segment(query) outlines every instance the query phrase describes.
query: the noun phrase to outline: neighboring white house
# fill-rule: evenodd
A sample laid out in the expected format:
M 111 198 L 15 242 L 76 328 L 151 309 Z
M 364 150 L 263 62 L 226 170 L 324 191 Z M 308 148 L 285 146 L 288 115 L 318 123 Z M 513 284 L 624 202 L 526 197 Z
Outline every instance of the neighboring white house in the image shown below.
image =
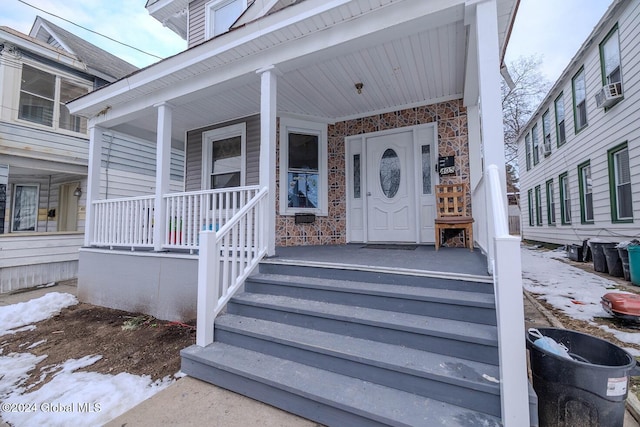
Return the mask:
M 596 237 L 615 242 L 640 236 L 638 221 L 640 217 L 640 112 L 640 46 L 637 41 L 640 37 L 640 0 L 615 0 L 564 71 L 521 134 L 518 145 L 521 192 L 523 239 L 561 244 L 580 243 L 587 239 Z
M 495 275 L 500 319 L 502 379 L 505 425 L 524 425 L 529 421 L 524 350 L 519 239 L 508 236 L 504 149 L 500 97 L 500 68 L 517 8 L 517 0 L 309 0 L 299 1 L 195 0 L 149 0 L 146 8 L 158 20 L 188 40 L 189 49 L 66 104 L 72 113 L 87 118 L 90 135 L 87 217 L 84 246 L 80 251 L 79 298 L 90 303 L 149 313 L 163 319 L 189 319 L 198 316 L 198 345 L 207 345 L 213 338 L 213 317 L 263 257 L 275 255 L 276 247 L 365 243 L 434 243 L 435 183 L 462 182 L 467 185 L 476 248 L 487 254 L 487 270 Z M 105 135 L 113 132 L 156 141 L 155 193 L 109 201 L 101 191 L 100 155 L 105 149 Z M 170 189 L 170 147 L 185 146 L 184 194 Z M 440 176 L 435 167 L 439 160 L 453 160 L 452 173 Z M 463 246 L 458 234 L 448 238 L 447 246 Z
M 65 103 L 137 70 L 134 66 L 89 43 L 46 20 L 37 17 L 29 36 L 7 27 L 0 27 L 0 293 L 77 277 L 78 250 L 82 243 L 85 224 L 87 165 L 89 149 L 87 119 L 70 113 Z M 102 171 L 104 178 L 100 193 L 105 197 L 120 197 L 152 190 L 155 172 L 155 145 L 141 139 L 128 138 L 113 132 L 105 134 Z M 175 149 L 174 178 L 181 189 L 182 173 L 182 153 Z

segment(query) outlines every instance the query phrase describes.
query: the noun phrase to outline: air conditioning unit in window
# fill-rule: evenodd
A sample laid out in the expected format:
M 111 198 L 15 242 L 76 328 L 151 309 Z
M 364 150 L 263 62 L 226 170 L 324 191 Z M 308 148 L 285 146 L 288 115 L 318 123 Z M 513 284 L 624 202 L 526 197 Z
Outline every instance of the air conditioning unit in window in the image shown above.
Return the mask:
M 543 155 L 545 156 L 549 156 L 551 153 L 551 144 L 549 143 L 544 143 L 542 149 L 543 147 Z
M 623 94 L 621 82 L 617 82 L 610 84 L 606 85 L 597 93 L 595 97 L 597 106 L 601 108 L 605 108 L 613 106 L 623 98 Z

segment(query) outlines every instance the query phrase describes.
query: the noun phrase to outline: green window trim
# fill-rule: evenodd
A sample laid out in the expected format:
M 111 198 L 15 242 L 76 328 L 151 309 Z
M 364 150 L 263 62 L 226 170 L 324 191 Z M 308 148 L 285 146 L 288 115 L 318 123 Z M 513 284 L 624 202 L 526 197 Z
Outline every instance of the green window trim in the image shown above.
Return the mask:
M 557 147 L 559 148 L 566 143 L 566 131 L 565 120 L 566 118 L 564 104 L 563 92 L 561 92 L 558 97 L 554 101 L 554 105 L 556 125 L 556 133 Z M 560 117 L 559 110 L 562 112 Z M 558 107 L 562 107 L 559 109 Z
M 535 187 L 535 197 L 536 219 L 536 225 L 538 226 L 542 226 L 542 212 L 541 193 L 541 189 L 540 185 L 539 185 Z
M 533 198 L 533 190 L 529 188 L 528 193 L 528 208 L 529 224 L 530 226 L 534 226 L 534 219 Z
M 616 184 L 615 155 L 621 151 L 627 149 L 628 151 L 628 141 L 626 141 L 612 148 L 607 151 L 608 164 L 610 197 L 611 215 L 611 219 L 612 223 L 633 223 L 634 221 L 633 217 L 620 219 L 618 215 L 618 200 Z M 630 205 L 633 206 L 632 200 Z
M 580 210 L 581 224 L 594 224 L 593 203 L 593 189 L 590 193 L 586 193 L 584 178 L 584 173 L 587 167 L 589 168 L 589 175 L 591 175 L 590 166 L 590 162 L 589 160 L 579 164 L 577 168 L 578 176 L 579 191 L 580 201 Z M 591 219 L 588 218 L 587 214 L 589 213 L 587 203 L 589 194 L 591 195 L 590 206 Z
M 555 226 L 556 224 L 555 194 L 553 183 L 553 179 L 551 179 L 546 182 L 547 211 L 547 224 L 551 226 Z
M 551 153 L 551 129 L 550 112 L 548 108 L 542 116 L 542 127 L 543 131 L 542 144 L 543 148 L 544 156 L 549 156 Z
M 534 124 L 531 131 L 532 139 L 532 144 L 533 164 L 534 166 L 538 164 L 540 160 L 539 151 L 538 127 L 538 123 Z
M 570 191 L 566 201 L 565 186 L 568 190 L 569 185 L 568 178 L 568 172 L 559 175 L 558 181 L 559 183 L 560 198 L 561 218 L 561 225 L 571 225 L 571 206 Z M 568 210 L 566 203 L 568 200 Z
M 616 23 L 602 41 L 599 45 L 599 52 L 601 71 L 602 85 L 604 86 L 608 84 L 605 64 L 604 49 L 605 45 L 611 38 L 614 34 L 618 32 L 618 24 Z M 618 65 L 621 69 L 620 49 L 618 44 Z M 620 69 L 620 81 L 622 81 L 621 74 L 622 74 Z M 619 44 L 619 33 L 618 35 L 618 42 Z
M 528 133 L 525 136 L 525 141 L 526 161 L 526 169 L 529 170 L 531 169 L 531 135 L 532 134 Z
M 586 79 L 584 67 L 583 65 L 573 77 L 572 80 L 573 110 L 574 118 L 574 130 L 576 135 L 582 130 L 588 126 L 588 120 L 586 106 L 587 96 L 586 83 Z M 584 99 L 578 105 L 576 94 L 576 83 L 578 80 L 582 80 L 584 87 L 584 93 L 585 91 Z M 579 127 L 578 118 L 578 110 L 584 101 L 584 122 Z

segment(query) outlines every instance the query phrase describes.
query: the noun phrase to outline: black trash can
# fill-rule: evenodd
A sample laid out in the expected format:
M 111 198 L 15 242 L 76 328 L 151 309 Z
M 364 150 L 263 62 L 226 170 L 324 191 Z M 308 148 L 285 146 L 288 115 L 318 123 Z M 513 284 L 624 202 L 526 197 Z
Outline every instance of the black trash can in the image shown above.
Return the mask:
M 592 253 L 594 266 L 594 270 L 597 272 L 601 272 L 608 273 L 608 269 L 604 252 L 604 245 L 609 245 L 612 243 L 598 242 L 589 242 L 592 249 Z
M 529 350 L 534 389 L 538 397 L 538 414 L 541 427 L 619 427 L 623 424 L 630 373 L 636 367 L 636 361 L 629 353 L 607 341 L 585 334 L 569 330 L 550 328 L 538 328 L 541 334 L 565 345 L 574 359 L 567 359 L 534 345 L 535 337 L 527 332 L 527 346 Z
M 616 277 L 623 277 L 624 273 L 622 263 L 616 244 L 610 243 L 612 244 L 604 244 L 603 248 L 608 270 L 609 275 Z
M 622 263 L 624 279 L 630 282 L 629 254 L 627 248 L 628 247 L 618 247 L 617 249 Z

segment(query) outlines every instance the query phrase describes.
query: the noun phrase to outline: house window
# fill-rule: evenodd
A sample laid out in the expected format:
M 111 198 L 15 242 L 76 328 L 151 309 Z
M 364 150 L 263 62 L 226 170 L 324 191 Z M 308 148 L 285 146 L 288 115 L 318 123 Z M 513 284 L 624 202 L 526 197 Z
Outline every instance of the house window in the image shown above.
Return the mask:
M 621 67 L 618 32 L 617 26 L 607 35 L 607 37 L 600 45 L 600 54 L 601 60 L 603 85 L 608 84 L 621 83 Z
M 532 134 L 533 154 L 533 164 L 536 165 L 539 163 L 539 147 L 538 130 L 538 126 L 539 125 L 535 124 L 532 129 L 531 134 Z
M 529 220 L 529 224 L 530 226 L 534 226 L 534 213 L 533 192 L 530 188 L 528 191 L 528 206 Z
M 568 176 L 567 172 L 559 176 L 560 195 L 561 203 L 561 220 L 562 224 L 571 224 L 571 200 L 569 184 Z
M 213 0 L 206 4 L 205 24 L 207 29 L 207 38 L 211 38 L 228 31 L 235 21 L 237 20 L 247 7 L 247 0 Z
M 612 221 L 617 222 L 631 222 L 633 218 L 631 179 L 627 142 L 607 152 L 608 154 L 610 182 L 610 189 L 612 212 Z
M 326 125 L 284 118 L 281 119 L 280 142 L 280 214 L 289 215 L 299 212 L 310 212 L 326 216 L 328 212 L 328 201 L 327 134 Z
M 548 109 L 543 115 L 542 121 L 543 125 L 543 142 L 544 152 L 545 156 L 551 154 L 551 127 L 550 114 Z
M 14 187 L 12 213 L 12 226 L 11 230 L 14 232 L 29 231 L 37 231 L 38 200 L 39 194 L 39 189 L 38 185 L 30 185 L 16 184 Z
M 556 99 L 554 103 L 555 107 L 556 128 L 557 146 L 559 147 L 566 142 L 565 119 L 564 107 L 563 94 L 561 93 Z
M 582 129 L 587 126 L 586 93 L 586 86 L 584 68 L 582 68 L 574 77 L 572 80 L 573 95 L 574 101 L 574 109 L 575 131 L 577 133 Z
M 591 174 L 590 163 L 588 161 L 579 165 L 578 168 L 580 199 L 581 211 L 581 223 L 593 223 L 594 218 L 593 205 L 593 192 Z
M 536 186 L 535 189 L 535 197 L 536 219 L 536 225 L 541 227 L 542 223 L 542 213 L 541 194 L 541 190 L 540 186 Z
M 526 157 L 526 164 L 527 170 L 531 170 L 531 134 L 527 133 L 525 137 Z
M 88 87 L 32 67 L 23 64 L 18 114 L 19 119 L 54 128 L 68 130 L 80 133 L 87 133 L 87 122 L 85 118 L 71 114 L 64 104 L 69 101 L 89 92 Z
M 547 210 L 547 217 L 549 225 L 555 225 L 556 221 L 555 194 L 554 189 L 553 180 L 546 181 Z
M 240 123 L 222 128 L 211 130 L 203 133 L 203 164 L 202 189 L 218 189 L 242 186 L 245 185 L 246 145 L 246 127 L 245 123 Z

